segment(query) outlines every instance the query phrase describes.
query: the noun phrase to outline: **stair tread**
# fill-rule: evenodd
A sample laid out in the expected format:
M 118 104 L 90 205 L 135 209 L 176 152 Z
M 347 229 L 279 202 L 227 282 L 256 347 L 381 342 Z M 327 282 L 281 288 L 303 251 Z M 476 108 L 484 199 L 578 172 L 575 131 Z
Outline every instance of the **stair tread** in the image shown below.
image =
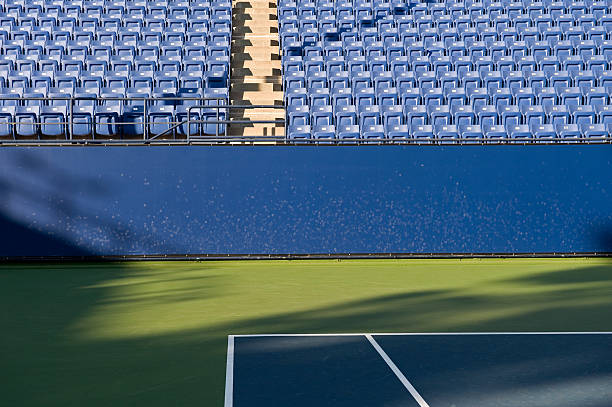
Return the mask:
M 233 2 L 233 18 L 231 76 L 231 85 L 230 98 L 232 105 L 271 105 L 282 106 L 283 98 L 276 1 L 262 0 L 241 0 Z M 284 136 L 284 124 L 278 123 L 258 123 L 238 124 L 234 123 L 229 126 L 228 131 L 231 136 Z M 265 108 L 253 109 L 232 109 L 229 116 L 233 120 L 282 120 L 285 116 L 284 109 Z

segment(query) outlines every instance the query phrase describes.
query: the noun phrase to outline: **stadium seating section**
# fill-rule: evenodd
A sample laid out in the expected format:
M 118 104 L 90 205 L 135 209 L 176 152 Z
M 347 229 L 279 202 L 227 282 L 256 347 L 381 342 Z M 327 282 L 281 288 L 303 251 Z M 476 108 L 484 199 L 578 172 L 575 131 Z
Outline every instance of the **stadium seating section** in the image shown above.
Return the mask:
M 395 0 L 280 0 L 278 10 L 284 88 L 290 139 L 296 140 L 390 139 L 431 140 L 454 142 L 461 140 L 562 141 L 601 140 L 611 134 L 612 108 L 609 103 L 612 86 L 612 1 L 473 1 L 407 2 Z
M 142 137 L 146 132 L 150 135 L 160 134 L 169 129 L 172 122 L 186 119 L 189 106 L 203 103 L 193 98 L 221 98 L 207 103 L 216 103 L 228 99 L 232 11 L 231 3 L 226 0 L 154 0 L 1 0 L 0 5 L 0 139 L 23 139 L 81 137 Z M 215 125 L 198 126 L 194 124 L 191 131 L 215 132 Z M 184 136 L 188 129 L 184 126 L 168 133 L 174 136 Z M 216 116 L 215 108 L 202 112 L 202 116 Z M 146 112 L 152 123 L 145 128 L 142 122 Z M 192 100 L 169 100 L 164 98 L 188 98 Z M 200 117 L 200 111 L 195 109 L 192 116 Z

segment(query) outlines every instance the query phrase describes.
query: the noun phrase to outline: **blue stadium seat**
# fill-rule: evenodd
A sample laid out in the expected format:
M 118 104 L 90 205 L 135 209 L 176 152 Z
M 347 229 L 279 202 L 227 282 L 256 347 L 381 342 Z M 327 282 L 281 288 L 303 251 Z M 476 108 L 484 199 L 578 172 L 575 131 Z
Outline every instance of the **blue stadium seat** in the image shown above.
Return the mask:
M 597 115 L 593 106 L 587 105 L 581 105 L 577 106 L 569 106 L 571 117 L 572 123 L 579 125 L 588 125 L 595 124 Z
M 458 126 L 460 137 L 467 142 L 478 142 L 484 140 L 484 134 L 481 125 L 461 125 Z
M 406 139 L 410 138 L 409 127 L 406 125 L 395 125 L 390 127 L 389 128 L 388 126 L 386 130 L 388 138 L 393 139 Z
M 381 140 L 385 139 L 385 128 L 381 125 L 367 125 L 361 127 L 361 138 L 368 140 Z
M 13 138 L 14 134 L 15 110 L 15 106 L 0 106 L 0 138 Z
M 287 113 L 289 124 L 289 126 L 300 125 L 306 125 L 310 124 L 310 109 L 308 105 L 301 105 L 297 106 L 287 106 Z
M 572 141 L 576 142 L 580 141 L 582 134 L 578 125 L 576 124 L 557 124 L 555 127 L 557 134 L 559 138 L 565 141 Z
M 334 119 L 332 107 L 328 105 L 317 105 L 313 106 L 310 113 L 311 117 L 310 122 L 312 126 L 316 128 L 320 126 L 328 126 L 334 124 Z
M 506 127 L 502 125 L 485 125 L 483 129 L 484 131 L 484 135 L 486 139 L 494 141 L 498 141 L 503 140 L 508 138 L 508 133 L 507 135 Z
M 500 119 L 500 124 L 507 128 L 521 124 L 521 118 L 522 116 L 519 109 L 517 105 L 509 105 L 502 108 L 498 110 L 498 115 Z
M 552 124 L 538 124 L 530 126 L 531 132 L 536 140 L 536 142 L 540 141 L 541 142 L 552 142 L 556 139 L 557 135 L 555 128 Z
M 511 125 L 506 127 L 511 140 L 514 142 L 527 142 L 531 140 L 532 135 L 530 127 L 527 125 Z
M 288 130 L 289 136 L 290 139 L 297 140 L 301 140 L 310 139 L 311 137 L 311 127 L 308 125 L 293 125 L 295 126 L 290 126 Z
M 420 142 L 432 142 L 435 140 L 435 136 L 433 126 L 429 125 L 414 125 L 410 127 L 411 137 Z
M 120 105 L 116 105 L 112 106 L 99 106 L 94 109 L 95 121 L 95 137 L 106 138 L 110 138 L 119 134 L 119 127 L 118 123 L 121 116 L 121 110 Z
M 597 115 L 598 113 L 598 121 L 599 123 L 607 125 L 612 123 L 612 106 L 606 105 L 604 106 L 600 106 L 596 107 Z
M 363 106 L 360 108 L 358 108 L 358 118 L 360 127 L 365 127 L 373 125 L 377 125 L 381 124 L 381 114 L 379 106 Z
M 475 111 L 478 122 L 480 126 L 491 125 L 496 125 L 498 120 L 498 116 L 496 107 L 492 105 L 482 105 Z
M 173 125 L 174 113 L 174 106 L 168 105 L 153 105 L 148 111 L 149 131 L 152 136 L 157 136 L 163 133 L 166 135 Z M 174 135 L 171 132 L 170 135 Z
M 459 141 L 461 137 L 458 127 L 454 125 L 438 125 L 434 127 L 434 131 L 436 138 L 440 140 L 441 142 L 446 143 L 451 142 L 451 143 Z
M 346 139 L 354 140 L 360 138 L 360 129 L 358 125 L 342 125 L 337 127 L 337 138 L 341 140 L 348 140 Z
M 335 139 L 336 133 L 335 126 L 331 125 L 323 125 L 314 127 L 312 134 L 312 138 L 319 140 L 331 140 Z
M 581 127 L 582 136 L 586 139 L 591 141 L 596 140 L 604 140 L 609 137 L 608 129 L 606 125 L 602 124 L 582 124 Z
M 396 105 L 389 106 L 382 106 L 382 119 L 385 129 L 404 124 L 404 117 L 403 110 L 402 106 Z
M 427 107 L 427 111 L 431 124 L 435 126 L 442 125 L 450 125 L 452 121 L 452 117 L 450 111 L 450 107 L 447 105 L 430 105 Z
M 40 112 L 40 108 L 36 106 L 17 106 L 15 109 L 14 119 L 15 117 L 15 132 L 17 138 L 24 138 L 31 139 L 38 138 L 39 134 L 39 126 L 38 124 Z
M 40 128 L 42 137 L 59 138 L 66 135 L 66 130 L 67 112 L 65 106 L 43 106 L 40 111 L 40 121 L 41 123 Z
M 336 126 L 341 126 L 358 125 L 358 118 L 357 111 L 355 106 L 339 106 L 335 111 L 335 122 Z

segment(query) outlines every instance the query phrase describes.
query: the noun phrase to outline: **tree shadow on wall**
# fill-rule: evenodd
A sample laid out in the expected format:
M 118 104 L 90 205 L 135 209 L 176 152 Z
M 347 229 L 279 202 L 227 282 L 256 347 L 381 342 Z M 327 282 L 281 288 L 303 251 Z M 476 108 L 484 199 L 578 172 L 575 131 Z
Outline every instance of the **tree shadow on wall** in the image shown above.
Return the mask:
M 108 204 L 119 198 L 108 180 L 101 176 L 92 175 L 85 169 L 60 167 L 56 160 L 49 160 L 41 149 L 20 149 L 4 155 L 0 168 L 0 257 L 91 256 L 106 254 L 127 254 L 145 247 L 153 248 L 163 246 L 168 252 L 172 252 L 171 244 L 153 234 L 144 234 L 132 227 L 128 219 L 122 222 L 118 220 L 121 215 L 105 209 Z

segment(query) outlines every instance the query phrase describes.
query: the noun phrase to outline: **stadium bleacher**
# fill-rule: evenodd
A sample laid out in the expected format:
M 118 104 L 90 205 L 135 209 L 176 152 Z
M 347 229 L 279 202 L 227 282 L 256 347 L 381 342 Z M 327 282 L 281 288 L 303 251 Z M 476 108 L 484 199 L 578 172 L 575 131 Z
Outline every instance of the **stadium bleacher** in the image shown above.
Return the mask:
M 609 107 L 612 84 L 612 1 L 530 1 L 443 1 L 409 2 L 398 0 L 279 0 L 278 12 L 288 136 L 292 141 L 360 139 L 381 140 L 433 140 L 453 142 L 474 140 L 545 141 L 581 142 L 606 139 L 612 130 L 612 115 Z
M 173 123 L 186 119 L 189 105 L 227 103 L 229 90 L 232 5 L 228 0 L 193 1 L 188 0 L 1 0 L 0 8 L 0 138 L 12 139 L 112 137 L 141 138 L 146 134 L 157 135 L 169 130 Z M 190 117 L 216 120 L 217 109 L 193 110 Z M 192 131 L 207 133 L 223 130 L 223 126 L 205 124 L 201 126 L 192 125 Z M 168 134 L 181 137 L 188 131 L 185 125 Z M 145 116 L 151 124 L 143 126 Z M 222 110 L 219 118 L 225 118 Z

